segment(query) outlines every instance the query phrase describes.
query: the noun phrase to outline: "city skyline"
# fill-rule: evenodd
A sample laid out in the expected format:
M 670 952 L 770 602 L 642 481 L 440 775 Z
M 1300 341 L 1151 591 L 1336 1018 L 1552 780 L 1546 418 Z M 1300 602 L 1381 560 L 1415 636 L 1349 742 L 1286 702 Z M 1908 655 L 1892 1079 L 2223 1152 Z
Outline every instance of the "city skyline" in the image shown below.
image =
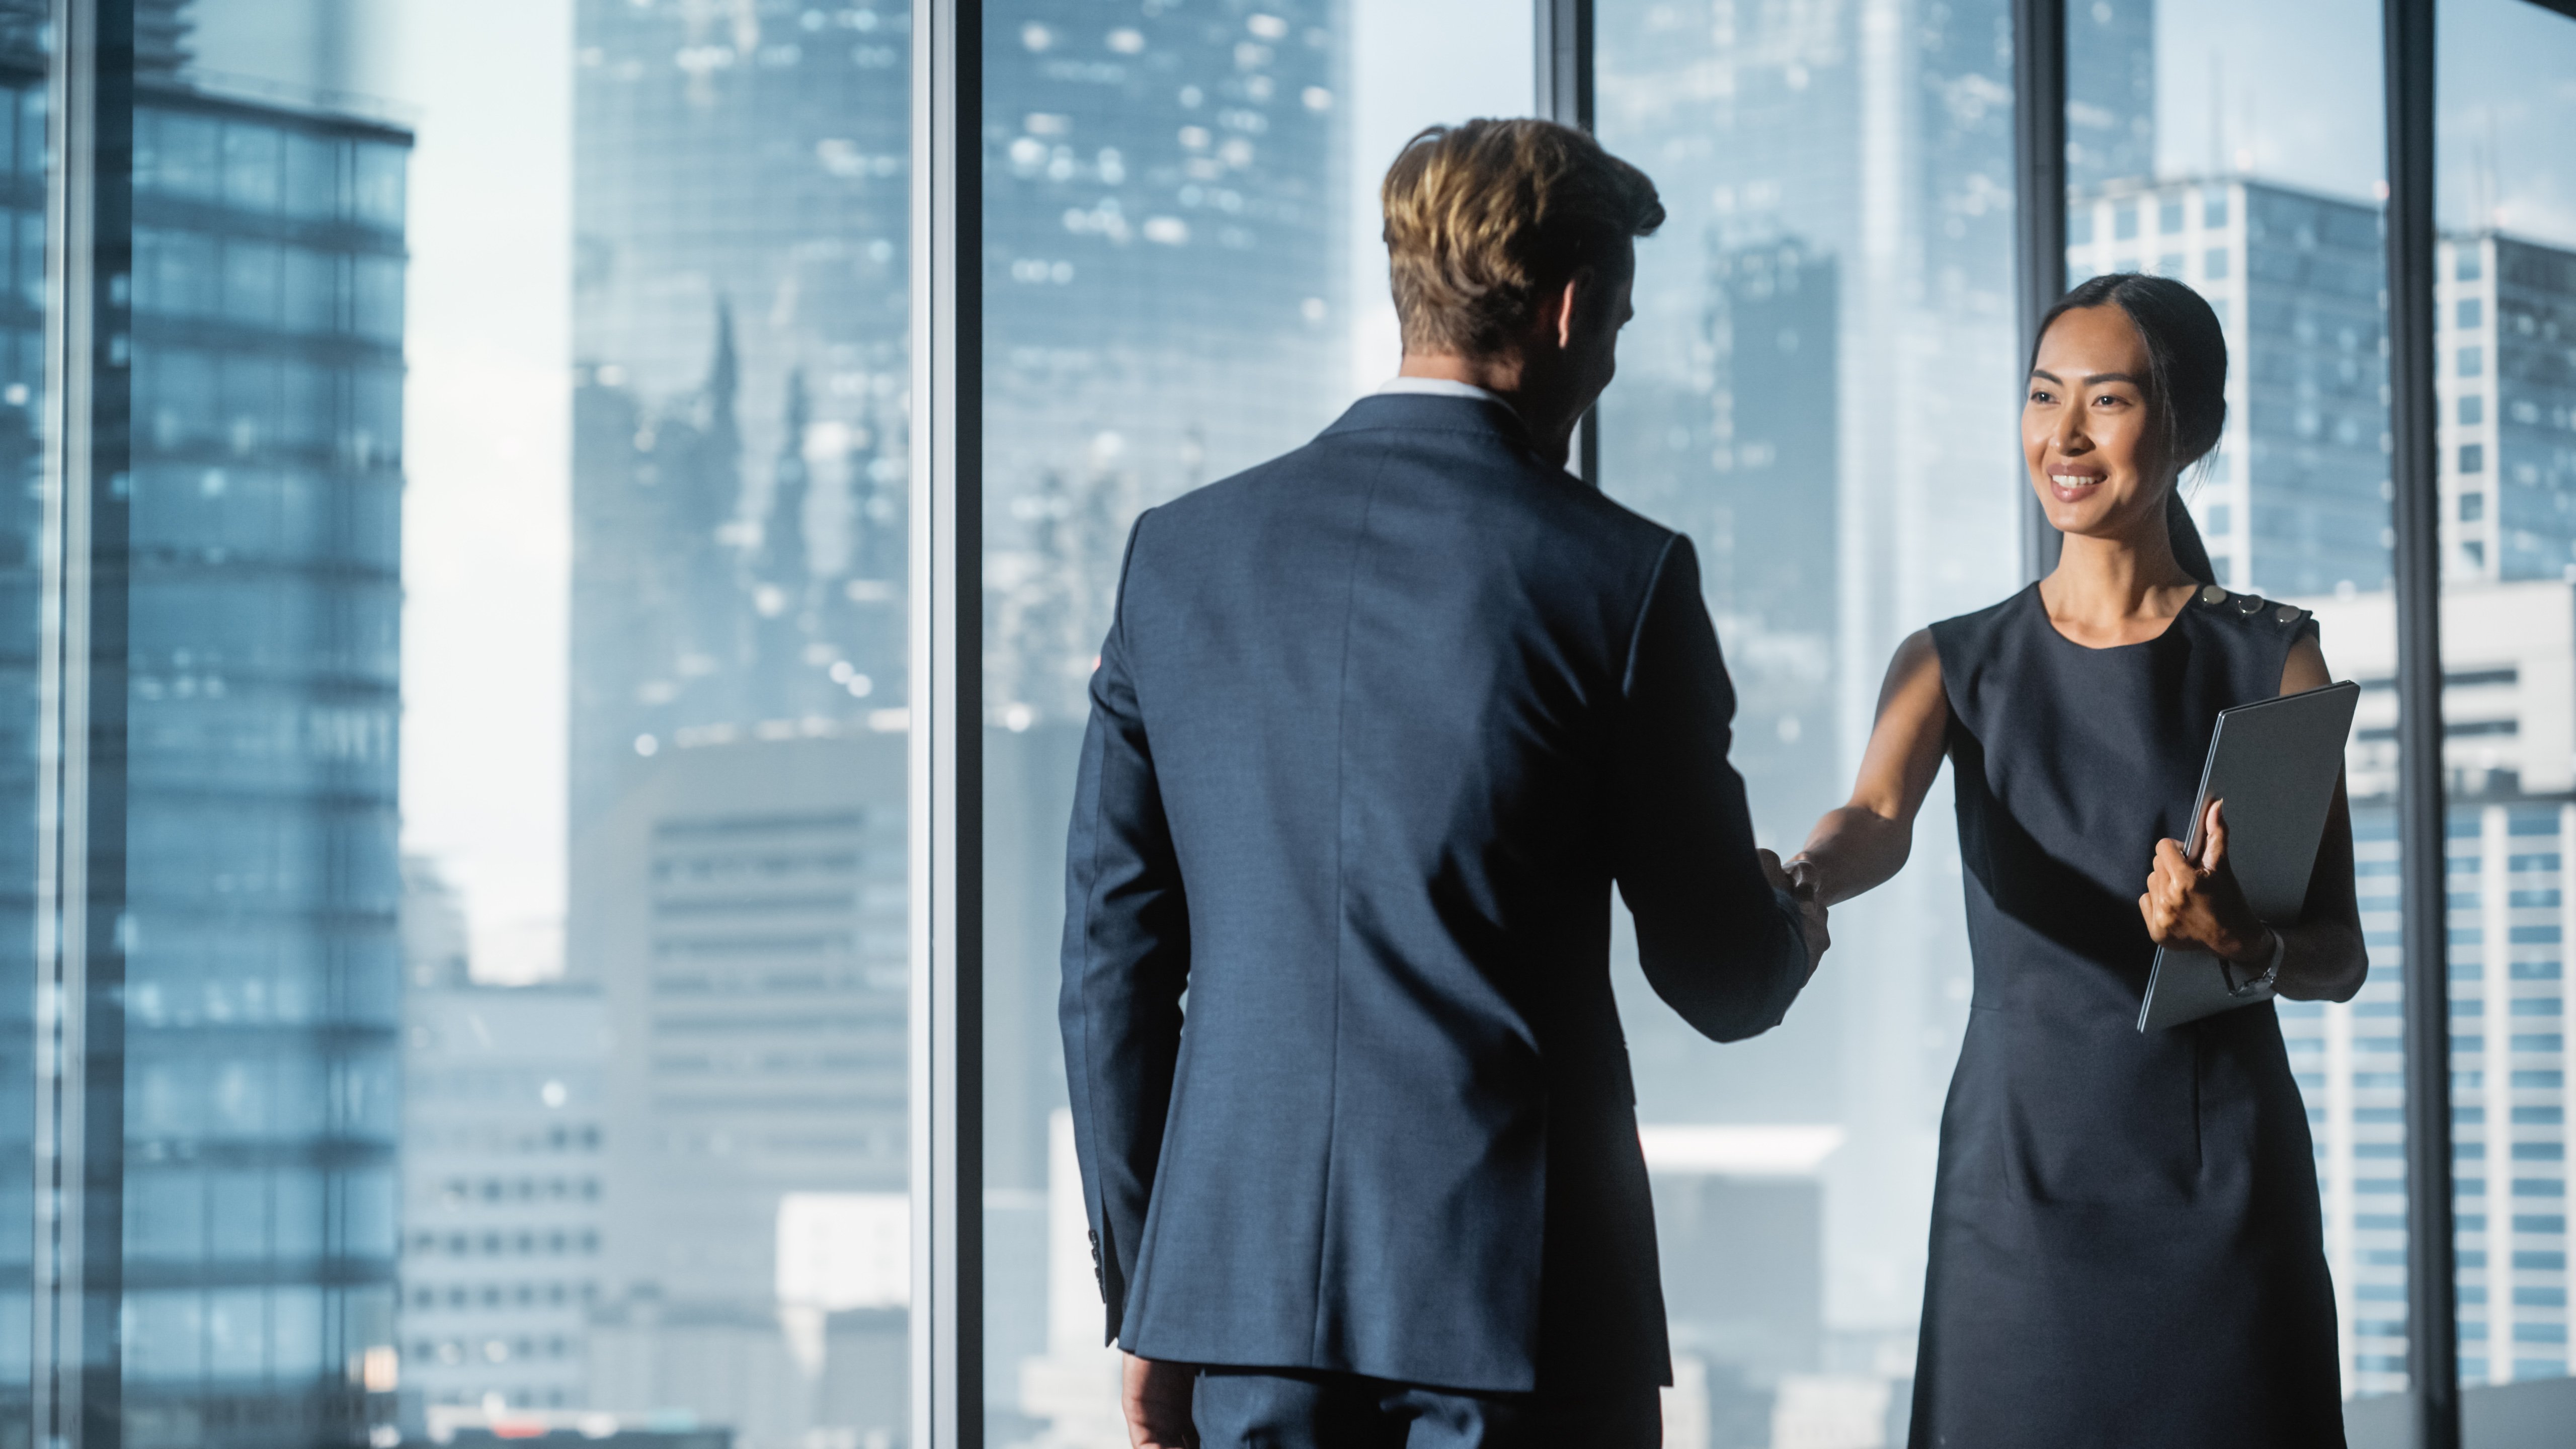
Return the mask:
M 712 320 L 706 320 L 693 343 L 693 353 L 687 353 L 694 360 L 689 363 L 695 370 L 671 391 L 683 395 L 691 389 L 697 389 L 716 376 L 716 358 L 719 354 L 719 335 L 721 328 Z M 1814 245 L 1816 237 L 1797 236 L 1792 238 L 1800 245 L 1806 245 L 1808 258 L 1815 258 L 1809 263 L 1801 263 L 1801 272 L 1809 276 L 1824 276 L 1824 267 L 1829 266 L 1834 272 L 1834 286 L 1841 290 L 1843 286 L 1858 286 L 1845 276 L 1841 258 L 1820 245 Z M 2166 64 L 2166 49 L 2173 49 L 2169 44 L 2164 44 L 2164 32 L 2174 27 L 2171 22 L 2168 26 L 2159 26 L 2159 64 L 2154 81 L 2159 99 L 2156 103 L 2159 108 L 2159 116 L 2172 120 L 2172 103 L 2164 100 L 2164 96 L 2179 88 L 2179 83 L 2168 73 L 2178 69 L 2172 64 Z M 1650 243 L 1671 253 L 1686 253 L 1694 258 L 1700 258 L 1700 266 L 1712 266 L 1716 254 L 1700 245 L 1700 237 L 1686 237 L 1680 226 L 1668 231 L 1667 236 Z M 1981 239 L 1981 232 L 1972 232 L 1968 237 L 1953 237 L 1953 242 L 1960 242 L 1960 260 L 1973 260 L 1984 257 L 1984 262 L 1977 265 L 1991 267 L 1991 260 L 1994 256 L 1994 241 Z M 2285 155 L 2296 155 L 2280 149 L 2280 139 L 2273 137 L 2254 147 L 2249 147 L 2258 163 L 2266 157 L 2273 157 L 2268 163 L 2288 173 L 2298 173 L 2298 165 L 2289 165 L 2276 159 Z M 1946 905 L 1942 900 L 1942 890 L 1946 890 L 1954 882 L 1942 882 L 1936 871 L 1917 871 L 1917 874 L 1933 874 L 1928 884 L 1924 884 L 1913 894 L 1920 898 L 1917 906 L 1928 901 L 1930 905 Z M 1071 627 L 1078 621 L 1070 621 L 1060 614 L 1070 614 L 1054 606 L 1044 606 L 1042 602 L 1038 608 L 1030 608 L 1029 614 L 1040 614 L 1044 616 L 1054 616 L 1054 623 L 1064 628 L 1067 638 L 1079 633 L 1079 627 Z M 2176 175 L 2194 175 L 2211 169 L 2205 163 L 2205 157 L 2192 157 L 2190 168 L 2176 168 L 2172 165 L 2159 165 L 2159 174 L 2170 181 Z M 1119 508 L 1112 508 L 1108 511 L 1103 511 L 1103 520 L 1086 524 L 1093 534 L 1115 534 L 1114 514 L 1129 510 L 1124 504 Z M 2367 178 L 2362 178 L 2358 184 L 2345 189 L 2341 182 L 2329 187 L 2329 191 L 2337 191 L 2367 205 Z M 1079 518 L 1078 508 L 1068 508 L 1064 505 L 1045 505 L 1033 514 L 1037 518 L 1065 518 L 1070 515 Z M 1989 158 L 1996 148 L 1996 136 L 1987 133 L 1983 140 L 1971 137 L 1973 155 Z M 2208 63 L 2208 57 L 2197 57 L 2197 59 L 2185 59 L 2179 70 L 2187 70 L 2207 78 L 2213 68 Z M 758 449 L 744 449 L 754 460 L 751 467 L 770 467 L 768 460 L 782 454 L 764 454 Z M 1030 804 L 1030 828 L 1036 828 L 1039 818 L 1047 813 L 1042 807 L 1043 799 L 1034 799 Z M 1357 258 L 1364 253 L 1350 253 L 1350 261 L 1345 268 L 1345 274 L 1357 279 L 1363 271 Z M 1349 312 L 1357 312 L 1360 307 L 1360 297 L 1349 289 L 1345 289 L 1345 309 Z M 1036 712 L 1062 714 L 1061 703 L 1053 709 L 1041 709 L 1041 704 L 1031 699 L 1018 699 Z M 786 399 L 781 393 L 781 401 L 771 414 L 774 420 L 782 420 L 789 414 Z M 2166 131 L 2159 130 L 2159 160 L 2164 160 L 2164 151 L 2173 149 L 2166 142 Z M 1832 730 L 1819 730 L 1813 737 L 1822 744 L 1834 737 Z M 1837 766 L 1815 766 L 1820 779 L 1832 775 Z M 1352 366 L 1350 373 L 1350 384 L 1358 384 L 1360 377 L 1358 366 Z M 1973 446 L 1977 439 L 1963 433 L 1959 446 Z M 2246 168 L 2242 165 L 2220 165 L 2222 170 L 2259 170 L 2259 165 L 2255 168 Z M 1728 260 L 1728 266 L 1744 266 L 1743 253 L 1736 253 L 1736 260 Z M 1980 287 L 1991 294 L 1998 290 L 1991 282 L 1990 277 Z M 994 767 L 1000 772 L 1008 764 L 994 757 Z M 1827 748 L 1819 757 L 1823 761 L 1829 761 L 1833 752 Z M 997 39 L 1002 39 L 1008 29 L 1003 26 L 997 26 Z M 1996 224 L 2005 214 L 1994 214 L 1986 224 Z M 1089 541 L 1081 546 L 1085 549 L 1097 549 L 1097 541 Z M 1940 1048 L 1927 1051 L 1927 1057 L 1940 1057 Z M 1977 173 L 1984 161 L 1968 168 L 1968 173 Z M 1941 830 L 1937 822 L 1927 822 L 1928 830 Z M 1801 706 L 1797 714 L 1805 714 L 1815 706 Z M 2226 111 L 2226 106 L 2214 106 L 2204 111 Z M 1135 496 L 1140 500 L 1147 494 L 1143 486 Z M 1002 173 L 1006 165 L 994 165 L 994 173 Z M 1350 193 L 1356 197 L 1361 190 L 1357 186 L 1351 186 Z M 1772 343 L 1777 343 L 1777 327 L 1772 327 Z M 1069 260 L 1069 258 L 1046 258 L 1049 267 L 1056 260 Z M 1861 664 L 1857 673 L 1874 673 Z M 743 415 L 751 415 L 758 412 L 748 406 Z M 750 719 L 751 712 L 742 712 L 745 718 L 757 724 L 757 719 Z M 2114 135 L 2120 130 L 2120 126 L 2109 126 Z M 1876 682 L 1871 679 L 1862 684 L 1862 688 Z M 2233 162 L 2237 157 L 2222 157 L 2227 162 Z M 1649 162 L 1649 170 L 1657 170 L 1653 162 Z M 1613 485 L 1618 488 L 1618 477 L 1613 477 Z M 1045 113 L 1060 113 L 1051 107 Z M 1352 347 L 1352 356 L 1358 356 L 1358 352 Z M 2169 8 L 2169 13 L 2180 13 L 2173 8 Z M 1358 217 L 1358 211 L 1352 211 L 1352 217 Z M 1328 372 L 1330 364 L 1321 364 Z M 2246 119 L 2239 119 L 2239 124 L 2246 124 Z M 2263 147 L 2276 147 L 2267 152 Z M 1358 281 L 1352 281 L 1351 286 L 1358 286 Z M 1766 742 L 1761 748 L 1771 748 Z M 1055 281 L 1047 281 L 1053 287 Z M 1984 146 L 1984 151 L 1975 149 Z M 2270 131 L 2264 131 L 2268 138 Z M 1054 276 L 1054 270 L 1047 277 Z M 1815 266 L 1823 262 L 1824 266 Z M 1916 1052 L 1920 1050 L 1908 1047 Z M 1036 690 L 1029 693 L 1036 694 Z

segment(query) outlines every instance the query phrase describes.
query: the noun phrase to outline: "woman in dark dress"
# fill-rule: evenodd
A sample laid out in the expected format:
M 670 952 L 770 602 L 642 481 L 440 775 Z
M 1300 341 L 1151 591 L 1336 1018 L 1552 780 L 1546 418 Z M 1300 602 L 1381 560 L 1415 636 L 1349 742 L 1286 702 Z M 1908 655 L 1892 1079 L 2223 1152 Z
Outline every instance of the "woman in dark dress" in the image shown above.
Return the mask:
M 2204 757 L 2220 709 L 2330 682 L 2314 624 L 2304 610 L 2219 588 L 2176 485 L 2220 438 L 2226 358 L 2219 322 L 2199 296 L 2173 280 L 2122 274 L 2087 281 L 2050 312 L 2035 348 L 2022 427 L 2028 475 L 2064 547 L 2051 575 L 2000 604 L 1914 634 L 1895 654 L 1852 801 L 1821 820 L 1791 872 L 1833 904 L 1885 882 L 1906 860 L 1914 818 L 1945 753 L 1953 763 L 1975 980 L 1970 1020 L 1943 1118 L 1911 1444 L 1969 1449 L 2287 1449 L 2343 1445 L 2335 1326 L 2308 1123 L 2269 1001 L 2143 1035 L 2134 1024 L 2158 943 L 2208 950 L 2291 999 L 2350 999 L 2365 973 L 2347 808 L 2339 787 L 2300 920 L 2261 921 L 2249 909 L 2225 861 L 2224 809 L 2214 803 L 2198 860 L 2182 853 Z

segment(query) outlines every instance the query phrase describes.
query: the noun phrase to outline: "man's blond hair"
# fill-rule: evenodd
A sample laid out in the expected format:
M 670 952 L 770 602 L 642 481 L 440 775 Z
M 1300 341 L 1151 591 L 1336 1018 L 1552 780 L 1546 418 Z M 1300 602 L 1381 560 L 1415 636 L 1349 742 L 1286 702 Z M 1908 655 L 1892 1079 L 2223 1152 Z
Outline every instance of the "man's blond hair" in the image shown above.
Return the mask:
M 1507 348 L 1533 322 L 1542 295 L 1632 239 L 1653 233 L 1666 216 L 1651 180 L 1579 130 L 1547 121 L 1476 119 L 1453 127 L 1433 125 L 1410 139 L 1386 175 L 1380 190 L 1394 295 L 1406 353 L 1490 356 Z

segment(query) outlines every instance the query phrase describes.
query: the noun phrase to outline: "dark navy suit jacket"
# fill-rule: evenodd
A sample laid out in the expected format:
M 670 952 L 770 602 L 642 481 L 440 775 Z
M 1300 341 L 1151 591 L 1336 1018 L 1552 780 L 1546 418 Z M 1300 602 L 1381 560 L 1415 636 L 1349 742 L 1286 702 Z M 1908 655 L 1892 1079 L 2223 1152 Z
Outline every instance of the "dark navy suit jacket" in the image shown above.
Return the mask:
M 1647 978 L 1702 1033 L 1732 1041 L 1776 1024 L 1808 974 L 1795 910 L 1759 874 L 1740 778 L 1726 760 L 1733 700 L 1688 540 L 1629 512 L 1537 455 L 1505 406 L 1455 396 L 1372 395 L 1301 450 L 1145 513 L 1131 534 L 1117 611 L 1096 672 L 1071 834 L 1061 1017 L 1082 1176 L 1112 1338 L 1151 1359 L 1339 1371 L 1478 1392 L 1670 1382 L 1650 1201 L 1607 960 L 1614 879 L 1632 911 Z

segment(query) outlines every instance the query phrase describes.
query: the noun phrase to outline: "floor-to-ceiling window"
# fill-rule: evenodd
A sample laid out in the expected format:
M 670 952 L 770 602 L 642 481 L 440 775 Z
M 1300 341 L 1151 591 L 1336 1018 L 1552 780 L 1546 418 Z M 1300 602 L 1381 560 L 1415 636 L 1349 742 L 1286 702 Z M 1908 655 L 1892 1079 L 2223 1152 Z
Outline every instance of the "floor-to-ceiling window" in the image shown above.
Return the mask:
M 2437 15 L 2434 373 L 2439 445 L 2450 962 L 2459 1378 L 2464 1386 L 2521 1384 L 2568 1377 L 2567 1125 L 2572 1067 L 2564 1007 L 2576 854 L 2576 166 L 2562 140 L 2576 129 L 2576 21 L 2521 0 L 2442 0 Z
M 1732 758 L 1746 777 L 1761 843 L 1791 854 L 1818 816 L 1847 797 L 1882 675 L 1899 640 L 1932 621 L 1993 604 L 2022 584 L 2013 280 L 2012 101 L 2006 5 L 1774 7 L 1608 0 L 1597 7 L 1599 137 L 1655 175 L 1672 217 L 1640 250 L 1636 319 L 1623 342 L 1621 375 L 1599 407 L 1601 483 L 1616 499 L 1692 537 L 1739 700 Z M 1905 1425 L 1941 1099 L 1970 998 L 1961 886 L 1945 781 L 1917 825 L 1913 864 L 1891 885 L 1836 911 L 1833 952 L 1787 1021 L 1760 1039 L 1721 1048 L 1700 1039 L 1622 972 L 1623 1002 L 1655 1190 L 1677 1376 L 1668 1443 L 1882 1442 Z
M 1397 368 L 1400 352 L 1378 228 L 1377 182 L 1405 140 L 1427 124 L 1530 112 L 1534 79 L 1529 11 L 1450 0 L 1226 0 L 1222 3 L 1085 2 L 985 5 L 983 130 L 984 1070 L 985 1431 L 992 1445 L 1124 1446 L 1115 1353 L 1106 1347 L 1073 1150 L 1056 1008 L 1064 901 L 1064 848 L 1091 670 L 1107 627 L 1126 535 L 1139 511 L 1301 445 Z

